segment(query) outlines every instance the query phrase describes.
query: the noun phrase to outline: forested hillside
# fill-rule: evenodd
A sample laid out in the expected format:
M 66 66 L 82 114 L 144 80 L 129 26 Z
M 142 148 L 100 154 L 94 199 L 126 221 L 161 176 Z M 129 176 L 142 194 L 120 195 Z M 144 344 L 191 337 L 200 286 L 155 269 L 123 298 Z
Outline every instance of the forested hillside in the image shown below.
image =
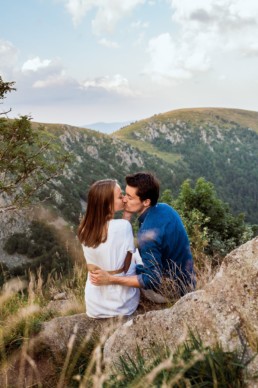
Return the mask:
M 127 143 L 113 137 L 87 129 L 78 128 L 65 125 L 56 125 L 46 124 L 44 126 L 45 130 L 50 131 L 52 135 L 55 135 L 58 142 L 60 141 L 65 150 L 68 151 L 72 159 L 65 170 L 65 173 L 54 180 L 44 187 L 40 194 L 40 199 L 55 208 L 69 221 L 77 225 L 86 197 L 86 193 L 89 187 L 94 181 L 108 177 L 117 179 L 122 186 L 124 186 L 124 179 L 126 174 L 141 170 L 148 170 L 156 172 L 160 178 L 163 189 L 170 187 L 173 179 L 173 174 L 172 167 L 164 161 L 145 152 L 136 149 Z
M 56 179 L 51 179 L 37 195 L 67 220 L 77 226 L 80 215 L 85 204 L 86 194 L 91 182 L 108 177 L 117 179 L 123 187 L 125 174 L 143 170 L 153 171 L 161 181 L 161 190 L 170 189 L 175 199 L 178 194 L 181 184 L 187 179 L 191 179 L 194 184 L 199 177 L 203 177 L 214 184 L 216 191 L 221 199 L 229 204 L 232 211 L 237 214 L 242 212 L 246 214 L 246 221 L 255 224 L 258 220 L 258 123 L 258 113 L 238 110 L 222 109 L 193 109 L 187 110 L 172 111 L 165 114 L 156 115 L 149 119 L 139 121 L 110 135 L 103 134 L 93 130 L 58 124 L 40 124 L 41 133 L 49 133 L 52 144 L 59 144 L 60 150 L 66 151 L 70 158 L 63 173 L 61 172 Z M 39 128 L 39 123 L 32 123 L 33 128 Z
M 157 156 L 167 162 L 173 168 L 173 180 L 167 182 L 167 186 L 176 194 L 178 187 L 187 177 L 195 181 L 198 177 L 203 177 L 214 184 L 221 199 L 229 203 L 233 213 L 245 212 L 247 221 L 257 223 L 258 217 L 258 113 L 241 110 L 208 108 L 206 109 L 184 109 L 154 116 L 149 119 L 139 121 L 114 133 L 114 136 L 152 154 Z

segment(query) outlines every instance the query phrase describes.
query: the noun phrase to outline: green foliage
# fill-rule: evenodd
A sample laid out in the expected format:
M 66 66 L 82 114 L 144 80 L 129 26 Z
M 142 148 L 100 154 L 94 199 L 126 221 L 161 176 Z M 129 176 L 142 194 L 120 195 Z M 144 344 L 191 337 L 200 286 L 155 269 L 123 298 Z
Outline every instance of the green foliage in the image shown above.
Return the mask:
M 182 185 L 177 199 L 173 201 L 171 194 L 168 190 L 163 193 L 162 199 L 175 208 L 181 215 L 194 249 L 200 250 L 202 247 L 209 254 L 215 256 L 218 254 L 223 256 L 236 247 L 251 239 L 253 235 L 251 227 L 245 224 L 243 215 L 234 216 L 230 211 L 228 205 L 218 198 L 214 187 L 212 183 L 208 182 L 203 178 L 199 178 L 196 183 L 193 189 L 188 179 Z
M 151 359 L 145 360 L 139 349 L 136 361 L 129 357 L 121 357 L 119 365 L 115 365 L 115 372 L 107 383 L 106 387 L 132 387 L 149 386 L 153 387 L 172 386 L 176 388 L 197 387 L 244 387 L 245 383 L 246 367 L 251 360 L 246 360 L 245 350 L 240 354 L 236 351 L 224 351 L 219 344 L 214 347 L 204 346 L 200 338 L 192 333 L 190 333 L 190 338 L 177 348 L 176 352 L 172 355 L 169 349 L 152 349 L 152 355 Z
M 10 206 L 20 206 L 29 202 L 36 191 L 52 178 L 60 174 L 68 160 L 70 160 L 68 153 L 64 151 L 56 141 L 56 137 L 47 132 L 40 126 L 34 129 L 31 124 L 31 118 L 25 115 L 17 119 L 12 120 L 2 117 L 0 119 L 0 195 L 8 195 L 7 204 L 1 207 L 0 210 Z M 16 90 L 13 87 L 14 82 L 4 82 L 0 76 L 0 100 L 5 98 L 6 93 Z M 2 112 L 1 115 L 9 112 Z
M 15 82 L 5 82 L 3 81 L 1 75 L 0 78 L 0 100 L 2 100 L 7 96 L 5 96 L 6 94 L 12 92 L 10 91 L 17 90 L 13 87 L 14 83 Z M 6 112 L 0 112 L 1 115 L 4 114 L 8 113 Z
M 4 246 L 4 249 L 10 254 L 14 254 L 15 252 L 26 255 L 32 260 L 26 265 L 9 270 L 9 276 L 23 276 L 27 274 L 29 270 L 36 272 L 41 265 L 42 271 L 42 277 L 46 280 L 48 275 L 53 271 L 64 274 L 66 274 L 72 270 L 73 264 L 73 250 L 76 249 L 77 243 L 73 235 L 72 240 L 71 244 L 71 235 L 68 239 L 69 232 L 67 231 L 58 232 L 54 227 L 38 221 L 32 221 L 30 228 L 31 232 L 28 236 L 22 233 L 16 233 L 9 237 Z
M 0 194 L 4 193 L 8 195 L 12 205 L 23 205 L 28 202 L 36 191 L 52 178 L 59 175 L 69 158 L 67 154 L 55 143 L 55 139 L 44 131 L 40 126 L 38 129 L 33 129 L 30 120 L 29 116 L 21 116 L 23 117 L 11 121 L 3 118 L 0 119 L 0 171 L 1 175 L 0 186 Z
M 45 310 L 39 311 L 34 313 L 30 315 L 29 319 L 27 318 L 17 317 L 17 321 L 11 330 L 7 332 L 3 339 L 1 337 L 0 344 L 1 349 L 0 356 L 0 361 L 2 357 L 4 358 L 14 351 L 21 347 L 25 339 L 29 336 L 33 336 L 40 331 L 42 322 L 50 320 L 54 318 L 53 312 Z

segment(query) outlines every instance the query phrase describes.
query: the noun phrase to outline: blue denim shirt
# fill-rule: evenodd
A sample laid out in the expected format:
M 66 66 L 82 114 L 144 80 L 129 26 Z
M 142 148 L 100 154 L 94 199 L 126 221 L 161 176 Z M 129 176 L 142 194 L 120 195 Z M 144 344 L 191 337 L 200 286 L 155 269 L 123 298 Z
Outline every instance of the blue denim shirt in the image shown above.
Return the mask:
M 147 209 L 139 218 L 138 244 L 143 263 L 136 266 L 136 272 L 141 287 L 145 289 L 152 289 L 157 290 L 161 284 L 161 280 L 163 276 L 172 278 L 178 282 L 181 295 L 185 293 L 186 287 L 181 287 L 180 284 L 195 286 L 195 279 L 193 265 L 193 259 L 191 254 L 189 240 L 185 229 L 179 214 L 173 208 L 166 204 L 162 203 L 158 204 Z

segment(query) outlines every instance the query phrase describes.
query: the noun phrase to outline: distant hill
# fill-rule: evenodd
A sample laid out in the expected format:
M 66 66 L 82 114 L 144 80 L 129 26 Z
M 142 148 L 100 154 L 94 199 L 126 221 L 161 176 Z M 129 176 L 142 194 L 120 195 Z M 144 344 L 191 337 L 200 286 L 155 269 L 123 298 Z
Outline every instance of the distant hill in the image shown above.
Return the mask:
M 258 113 L 241 110 L 216 108 L 204 108 L 202 109 L 183 109 L 156 115 L 150 118 L 138 121 L 111 134 L 104 134 L 94 130 L 59 124 L 43 124 L 46 130 L 51 132 L 62 145 L 73 157 L 73 161 L 67 168 L 65 174 L 54 181 L 41 193 L 40 198 L 49 197 L 47 202 L 68 220 L 77 225 L 89 185 L 96 180 L 109 177 L 117 179 L 123 187 L 125 174 L 145 170 L 153 171 L 161 181 L 161 190 L 169 188 L 176 197 L 183 181 L 189 179 L 195 182 L 199 177 L 203 177 L 214 184 L 219 197 L 230 205 L 231 210 L 236 214 L 242 212 L 246 214 L 246 220 L 252 223 L 258 223 Z
M 174 190 L 177 191 L 177 184 L 187 178 L 194 180 L 201 176 L 214 183 L 219 196 L 225 201 L 229 203 L 233 211 L 246 213 L 248 220 L 258 224 L 258 112 L 235 109 L 215 108 L 197 108 L 195 109 L 181 109 L 154 116 L 150 118 L 138 121 L 114 133 L 113 136 L 149 154 L 160 158 L 170 164 L 173 169 Z
M 116 122 L 110 123 L 100 122 L 84 125 L 83 124 L 83 128 L 88 128 L 94 130 L 99 131 L 103 133 L 111 133 L 125 126 L 128 126 L 130 123 L 130 121 L 127 121 L 123 122 Z

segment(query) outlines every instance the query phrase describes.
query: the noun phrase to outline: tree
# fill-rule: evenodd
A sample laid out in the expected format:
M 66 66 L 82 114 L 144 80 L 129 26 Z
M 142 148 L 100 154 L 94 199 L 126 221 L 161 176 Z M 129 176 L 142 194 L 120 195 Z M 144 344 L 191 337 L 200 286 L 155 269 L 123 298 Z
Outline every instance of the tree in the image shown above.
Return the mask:
M 192 244 L 198 248 L 202 247 L 209 254 L 223 256 L 233 249 L 252 238 L 253 234 L 251 227 L 244 223 L 244 214 L 235 216 L 231 213 L 228 205 L 218 198 L 213 184 L 207 181 L 203 178 L 199 178 L 196 182 L 195 187 L 192 188 L 189 180 L 184 181 L 181 187 L 180 192 L 176 200 L 168 202 L 181 214 Z M 161 200 L 169 198 L 167 190 Z
M 11 91 L 16 90 L 13 86 L 15 84 L 12 80 L 12 82 L 5 82 L 3 81 L 1 75 L 0 77 L 0 100 L 2 100 L 4 99 L 6 94 Z M 9 110 L 4 112 L 0 112 L 0 115 L 6 114 L 10 112 L 11 111 L 11 107 Z
M 48 132 L 41 126 L 36 127 L 32 125 L 30 116 L 22 116 L 13 120 L 8 119 L 5 117 L 0 117 L 0 196 L 4 201 L 4 205 L 0 205 L 0 211 L 22 206 L 28 203 L 32 200 L 35 193 L 50 180 L 61 174 L 65 165 L 70 159 L 69 154 L 61 150 L 61 146 L 57 141 L 56 137 Z M 13 86 L 14 82 L 3 82 L 0 76 L 0 99 L 4 99 L 6 94 L 14 90 Z M 3 111 L 2 115 L 8 113 Z

